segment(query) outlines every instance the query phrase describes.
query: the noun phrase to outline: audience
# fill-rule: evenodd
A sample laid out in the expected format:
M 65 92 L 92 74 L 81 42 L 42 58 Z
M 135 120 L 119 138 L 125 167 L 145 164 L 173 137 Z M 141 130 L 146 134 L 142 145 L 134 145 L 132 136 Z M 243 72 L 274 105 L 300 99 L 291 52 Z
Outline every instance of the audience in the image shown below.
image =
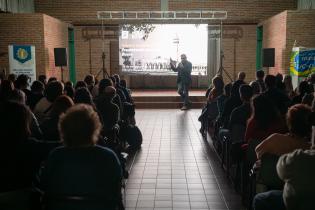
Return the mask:
M 252 140 L 259 140 L 261 141 L 270 135 L 274 133 L 286 133 L 286 128 L 285 123 L 274 104 L 269 98 L 262 94 L 255 97 L 252 101 L 252 112 L 251 110 L 252 115 L 248 121 L 245 136 L 245 141 L 248 142 Z
M 292 99 L 295 95 L 295 93 L 293 88 L 292 79 L 291 75 L 285 75 L 283 81 L 285 88 L 285 92 L 288 97 L 292 100 Z
M 84 79 L 84 81 L 87 85 L 87 86 L 88 89 L 91 93 L 95 85 L 95 79 L 94 75 L 88 74 L 90 75 L 86 75 Z
M 42 123 L 44 119 L 48 116 L 51 110 L 53 102 L 57 99 L 56 98 L 63 94 L 63 85 L 62 83 L 58 81 L 52 80 L 53 81 L 48 82 L 47 86 L 45 90 L 45 97 L 42 98 L 36 105 L 34 109 L 34 113 L 40 123 Z
M 253 95 L 253 90 L 251 87 L 251 86 L 243 84 L 243 85 L 240 86 L 239 90 L 241 99 L 243 103 L 239 106 L 234 109 L 231 114 L 230 120 L 229 124 L 230 123 L 229 127 L 230 129 L 234 126 L 232 125 L 243 125 L 245 128 L 247 124 L 247 120 L 249 119 L 251 113 L 250 102 L 251 98 Z
M 307 81 L 302 81 L 298 86 L 298 93 L 292 100 L 292 105 L 298 104 L 302 102 L 303 97 L 307 94 L 310 94 L 311 92 L 311 88 L 308 83 Z
M 279 155 L 285 154 L 293 151 L 296 149 L 303 149 L 305 150 L 310 148 L 311 120 L 310 121 L 311 109 L 307 106 L 300 104 L 292 106 L 288 111 L 287 116 L 287 124 L 289 132 L 285 134 L 278 133 L 274 133 L 264 140 L 256 147 L 256 152 L 258 160 L 266 153 L 270 154 Z
M 123 174 L 127 174 L 124 168 L 125 162 L 120 152 L 130 152 L 140 149 L 142 142 L 142 134 L 135 121 L 135 107 L 130 91 L 126 85 L 126 80 L 120 80 L 120 75 L 116 74 L 107 79 L 103 79 L 98 83 L 93 75 L 87 75 L 83 81 L 77 81 L 74 90 L 72 82 L 62 83 L 53 77 L 47 81 L 46 75 L 40 75 L 39 80 L 32 83 L 29 91 L 28 86 L 29 78 L 25 75 L 10 75 L 8 79 L 2 78 L 0 85 L 0 136 L 2 143 L 0 150 L 0 162 L 4 168 L 0 176 L 1 192 L 13 191 L 25 188 L 31 189 L 42 162 L 48 157 L 40 174 L 40 181 L 38 186 L 44 193 L 42 201 L 45 209 L 111 209 L 122 208 L 121 183 Z M 214 77 L 211 86 L 207 92 L 207 102 L 199 119 L 202 123 L 201 132 L 208 131 L 209 124 L 217 129 L 212 137 L 213 142 L 229 134 L 236 124 L 246 128 L 243 140 L 237 148 L 241 149 L 240 145 L 256 140 L 258 144 L 255 151 L 259 160 L 264 154 L 283 155 L 278 161 L 278 174 L 285 183 L 284 191 L 269 191 L 257 195 L 253 203 L 254 209 L 311 209 L 311 195 L 314 190 L 310 180 L 314 174 L 311 168 L 306 172 L 307 165 L 312 163 L 314 156 L 310 141 L 311 124 L 313 120 L 315 105 L 314 94 L 315 74 L 309 76 L 308 80 L 300 82 L 297 94 L 293 89 L 291 75 L 265 75 L 263 70 L 256 71 L 256 80 L 245 85 L 246 72 L 239 72 L 237 80 L 224 86 L 223 78 L 219 76 Z M 105 141 L 115 139 L 115 146 L 110 145 Z M 76 196 L 81 202 L 74 201 L 72 196 Z M 246 171 L 242 171 L 242 176 L 248 176 Z M 63 200 L 64 195 L 71 196 Z M 92 203 L 89 198 L 95 198 Z M 48 155 L 53 148 L 52 154 Z
M 0 191 L 3 192 L 26 189 L 32 187 L 32 181 L 40 167 L 40 163 L 46 158 L 52 148 L 56 146 L 52 144 L 48 145 L 30 138 L 31 134 L 31 127 L 32 115 L 29 109 L 23 104 L 15 102 L 5 102 L 0 104 L 0 140 L 1 138 L 0 157 L 1 170 L 0 177 Z
M 75 91 L 74 99 L 74 103 L 76 104 L 81 103 L 90 105 L 95 108 L 96 108 L 91 94 L 89 90 L 87 88 L 83 87 L 79 88 Z
M 261 87 L 259 83 L 257 81 L 253 81 L 248 84 L 251 86 L 251 87 L 253 91 L 253 95 L 255 96 L 260 94 L 261 93 L 262 93 Z
M 28 99 L 30 109 L 33 110 L 38 102 L 44 97 L 44 94 L 45 86 L 41 81 L 37 81 L 37 80 L 33 82 L 31 86 L 31 93 Z
M 65 95 L 61 95 L 55 100 L 53 104 L 50 112 L 48 118 L 45 119 L 40 125 L 41 130 L 43 134 L 43 140 L 46 141 L 50 141 L 54 142 L 56 141 L 60 141 L 60 139 L 58 129 L 58 123 L 60 115 L 66 112 L 69 108 L 73 106 L 74 104 L 71 98 Z
M 256 81 L 260 86 L 261 93 L 262 91 L 263 93 L 266 89 L 264 80 L 265 74 L 263 70 L 258 70 L 256 73 Z
M 110 86 L 107 86 L 104 90 L 100 91 L 101 95 L 95 100 L 96 107 L 100 115 L 102 123 L 103 123 L 103 129 L 102 134 L 103 132 L 104 136 L 109 136 L 114 126 L 117 125 L 119 120 L 120 120 L 120 116 L 119 107 L 113 101 L 114 96 L 116 95 L 116 91 L 114 87 Z M 101 80 L 100 87 L 102 87 L 102 82 Z
M 277 80 L 275 76 L 271 75 L 267 75 L 265 78 L 266 91 L 263 94 L 271 100 L 279 110 L 280 114 L 284 116 L 286 113 L 290 104 L 290 99 L 285 94 L 283 91 L 277 88 Z
M 91 106 L 80 104 L 72 107 L 64 114 L 60 117 L 59 126 L 60 136 L 65 146 L 56 148 L 49 156 L 40 176 L 40 188 L 44 193 L 44 206 L 48 209 L 93 209 L 97 210 L 104 209 L 113 210 L 118 208 L 121 209 L 123 205 L 121 191 L 122 173 L 119 161 L 116 155 L 110 150 L 96 145 L 102 127 L 98 115 Z M 68 199 L 64 198 L 68 195 Z

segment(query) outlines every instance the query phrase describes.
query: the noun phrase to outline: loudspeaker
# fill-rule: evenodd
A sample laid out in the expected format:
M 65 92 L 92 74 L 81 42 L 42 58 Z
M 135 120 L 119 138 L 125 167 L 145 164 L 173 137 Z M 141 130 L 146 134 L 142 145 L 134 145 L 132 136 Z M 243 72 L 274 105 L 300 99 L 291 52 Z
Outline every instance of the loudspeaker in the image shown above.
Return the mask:
M 67 66 L 67 55 L 66 48 L 54 48 L 55 65 L 56 66 L 60 67 L 61 66 Z
M 263 67 L 274 67 L 275 65 L 275 48 L 266 48 L 264 49 L 263 50 L 263 59 L 262 57 L 263 63 Z

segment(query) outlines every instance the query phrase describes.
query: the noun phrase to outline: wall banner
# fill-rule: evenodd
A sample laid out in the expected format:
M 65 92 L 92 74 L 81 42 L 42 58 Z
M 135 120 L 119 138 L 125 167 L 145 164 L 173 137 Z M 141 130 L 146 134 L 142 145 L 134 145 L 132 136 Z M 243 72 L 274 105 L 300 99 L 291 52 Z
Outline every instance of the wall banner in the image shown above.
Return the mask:
M 30 80 L 30 84 L 34 81 L 36 80 L 36 71 L 35 50 L 35 46 L 29 45 L 10 45 L 8 46 L 9 54 L 9 59 L 10 73 L 16 74 L 17 75 L 24 74 L 29 76 Z
M 315 48 L 308 48 L 294 47 L 292 51 L 292 52 L 290 60 L 290 72 L 292 75 L 306 77 L 311 73 L 315 72 Z

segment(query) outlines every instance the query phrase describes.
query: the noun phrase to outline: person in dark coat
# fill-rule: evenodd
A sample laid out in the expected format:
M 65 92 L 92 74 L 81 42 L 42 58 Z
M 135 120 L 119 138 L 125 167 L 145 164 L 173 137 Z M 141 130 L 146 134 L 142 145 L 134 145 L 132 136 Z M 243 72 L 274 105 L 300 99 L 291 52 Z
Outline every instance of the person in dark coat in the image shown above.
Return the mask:
M 174 61 L 171 60 L 170 65 L 172 70 L 178 73 L 177 80 L 177 82 L 178 92 L 181 97 L 183 101 L 183 105 L 181 109 L 182 110 L 186 110 L 190 108 L 191 103 L 189 99 L 189 89 L 192 81 L 191 76 L 192 67 L 192 63 L 188 61 L 186 56 L 187 55 L 183 54 L 181 56 L 181 61 L 176 68 Z

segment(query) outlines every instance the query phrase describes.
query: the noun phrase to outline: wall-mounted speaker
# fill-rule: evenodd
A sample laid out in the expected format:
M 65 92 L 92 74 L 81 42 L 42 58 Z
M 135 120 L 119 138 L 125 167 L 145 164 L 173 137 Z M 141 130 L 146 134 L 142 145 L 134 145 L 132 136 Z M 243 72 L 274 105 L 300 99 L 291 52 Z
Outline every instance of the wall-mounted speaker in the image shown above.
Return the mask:
M 66 48 L 54 48 L 54 54 L 55 62 L 55 66 L 61 67 L 62 66 L 67 66 L 67 55 Z
M 275 65 L 275 48 L 264 48 L 263 50 L 263 54 L 262 58 L 263 62 L 263 67 L 274 67 Z

